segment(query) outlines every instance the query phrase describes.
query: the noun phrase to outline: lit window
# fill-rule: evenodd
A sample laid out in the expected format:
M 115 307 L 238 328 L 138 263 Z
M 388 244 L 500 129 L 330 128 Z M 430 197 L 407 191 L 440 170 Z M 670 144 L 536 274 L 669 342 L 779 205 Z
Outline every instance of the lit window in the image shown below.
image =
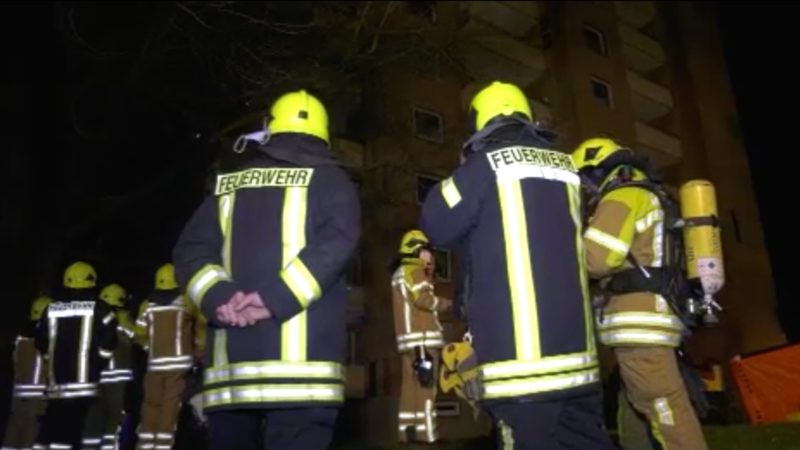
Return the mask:
M 417 203 L 420 204 L 424 203 L 426 196 L 427 198 L 428 193 L 441 179 L 437 177 L 424 175 L 417 175 L 417 187 L 416 191 Z
M 596 53 L 603 56 L 607 56 L 607 48 L 605 36 L 603 32 L 595 28 L 585 24 L 584 29 L 584 36 L 587 47 Z
M 591 86 L 592 96 L 609 109 L 613 107 L 613 95 L 612 88 L 610 84 L 597 78 L 593 78 L 590 80 Z
M 413 132 L 415 137 L 428 141 L 438 143 L 443 143 L 443 130 L 442 117 L 438 114 L 434 112 L 420 108 L 414 106 L 413 110 L 412 121 Z

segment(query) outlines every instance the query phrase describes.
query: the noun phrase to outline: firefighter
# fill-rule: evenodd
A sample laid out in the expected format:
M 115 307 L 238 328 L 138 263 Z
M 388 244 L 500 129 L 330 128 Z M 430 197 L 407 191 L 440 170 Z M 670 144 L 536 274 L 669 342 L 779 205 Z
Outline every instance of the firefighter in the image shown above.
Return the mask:
M 131 354 L 132 340 L 134 336 L 134 325 L 125 306 L 127 294 L 124 288 L 116 283 L 104 287 L 100 294 L 100 299 L 108 305 L 115 313 L 117 320 L 117 337 L 118 345 L 106 368 L 101 373 L 99 391 L 99 397 L 90 408 L 83 440 L 84 449 L 116 450 L 118 445 L 118 432 L 123 417 L 125 392 L 127 385 L 133 378 L 131 362 Z
M 671 202 L 649 167 L 630 150 L 607 138 L 592 138 L 582 143 L 572 155 L 591 198 L 584 240 L 587 258 L 587 268 L 591 277 L 602 280 L 601 284 L 611 295 L 598 318 L 598 329 L 601 342 L 612 347 L 617 360 L 628 402 L 650 423 L 651 434 L 663 448 L 707 449 L 701 428 L 680 373 L 676 350 L 686 329 L 680 317 L 680 310 L 674 302 L 676 296 L 663 290 L 678 284 L 668 281 L 683 270 L 677 256 L 681 250 L 672 248 L 670 234 Z
M 197 312 L 182 292 L 175 279 L 173 264 L 165 264 L 157 270 L 155 278 L 155 291 L 141 304 L 136 324 L 140 341 L 149 356 L 144 382 L 144 393 L 141 410 L 141 419 L 138 431 L 138 449 L 170 450 L 173 444 L 187 376 L 194 363 L 195 347 L 205 345 L 197 342 L 198 328 Z
M 254 449 L 260 439 L 269 449 L 325 449 L 331 440 L 335 419 L 343 402 L 346 343 L 346 297 L 345 270 L 360 236 L 360 208 L 355 187 L 329 149 L 328 120 L 325 108 L 318 99 L 302 90 L 283 94 L 272 106 L 267 131 L 242 137 L 254 158 L 238 172 L 218 175 L 214 194 L 205 200 L 186 226 L 173 252 L 178 279 L 209 321 L 203 404 L 209 425 L 212 449 Z
M 84 262 L 75 262 L 66 269 L 63 279 L 63 290 L 47 308 L 36 330 L 36 346 L 40 353 L 46 355 L 46 369 L 48 373 L 47 399 L 48 403 L 42 428 L 37 439 L 38 444 L 45 445 L 54 450 L 80 449 L 82 434 L 89 407 L 97 396 L 101 370 L 108 364 L 117 345 L 117 320 L 113 310 L 104 302 L 98 300 L 95 290 L 97 276 L 93 267 Z
M 436 374 L 441 348 L 445 344 L 437 313 L 450 309 L 452 302 L 448 299 L 437 297 L 434 292 L 434 258 L 427 238 L 419 229 L 406 232 L 401 241 L 392 278 L 393 307 L 397 347 L 402 357 L 402 376 L 398 418 L 400 442 L 424 441 L 432 444 L 437 439 L 435 418 Z
M 472 135 L 462 148 L 462 166 L 430 191 L 422 207 L 421 226 L 433 246 L 448 248 L 456 246 L 468 252 L 469 268 L 466 307 L 472 340 L 479 364 L 483 406 L 499 425 L 503 448 L 573 448 L 590 449 L 609 448 L 611 444 L 603 429 L 598 367 L 582 253 L 580 205 L 580 180 L 569 156 L 554 150 L 554 134 L 535 125 L 527 99 L 517 86 L 495 81 L 478 92 L 471 101 L 468 123 Z
M 45 398 L 46 378 L 47 373 L 43 368 L 43 358 L 36 349 L 34 339 L 36 324 L 43 314 L 51 299 L 45 296 L 39 296 L 31 305 L 28 319 L 16 340 L 14 351 L 14 385 L 11 412 L 6 431 L 2 449 L 30 449 L 35 442 L 38 430 L 38 422 L 40 417 L 44 412 L 46 404 Z

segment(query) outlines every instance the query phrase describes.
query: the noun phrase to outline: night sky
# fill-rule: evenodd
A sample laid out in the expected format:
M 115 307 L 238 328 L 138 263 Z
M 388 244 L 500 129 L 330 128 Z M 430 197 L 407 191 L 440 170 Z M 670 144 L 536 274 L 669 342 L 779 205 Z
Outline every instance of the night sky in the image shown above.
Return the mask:
M 21 224 L 2 237 L 13 270 L 4 272 L 10 303 L 29 299 L 41 282 L 57 279 L 65 262 L 81 257 L 97 265 L 102 282 L 120 281 L 142 295 L 149 289 L 154 269 L 169 258 L 170 249 L 185 220 L 203 196 L 203 183 L 219 144 L 213 131 L 236 115 L 248 112 L 246 102 L 227 98 L 224 86 L 217 84 L 202 60 L 190 52 L 166 51 L 159 59 L 140 57 L 150 51 L 145 44 L 161 5 L 126 6 L 122 15 L 116 7 L 97 7 L 97 16 L 80 16 L 76 34 L 70 29 L 77 24 L 55 14 L 53 3 L 3 5 L 3 106 L 7 108 L 5 151 L 13 165 L 3 168 L 11 181 L 5 195 L 19 199 L 14 214 L 22 214 Z M 765 199 L 780 199 L 780 206 L 792 207 L 791 169 L 779 155 L 794 151 L 794 142 L 786 130 L 796 129 L 794 116 L 776 116 L 777 106 L 795 109 L 788 90 L 797 85 L 784 60 L 796 54 L 792 32 L 798 25 L 777 23 L 794 15 L 781 12 L 781 7 L 763 2 L 725 4 L 720 16 L 735 91 L 773 265 L 783 317 L 798 317 L 799 309 L 788 281 L 790 243 L 797 238 L 788 232 L 785 209 L 765 208 Z M 83 39 L 92 43 L 92 50 L 75 51 Z M 784 321 L 798 338 L 798 321 Z M 4 222 L 10 211 L 2 210 Z

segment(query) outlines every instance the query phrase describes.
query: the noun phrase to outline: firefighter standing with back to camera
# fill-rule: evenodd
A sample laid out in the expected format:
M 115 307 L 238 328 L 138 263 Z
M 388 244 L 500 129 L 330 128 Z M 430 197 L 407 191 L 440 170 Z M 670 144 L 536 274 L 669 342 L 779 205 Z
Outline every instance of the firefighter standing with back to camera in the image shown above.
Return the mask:
M 174 441 L 187 375 L 194 363 L 195 355 L 204 344 L 195 338 L 202 335 L 201 323 L 193 306 L 181 291 L 175 279 L 173 264 L 164 264 L 156 271 L 154 291 L 141 305 L 136 324 L 143 347 L 148 352 L 148 363 L 144 381 L 144 394 L 141 409 L 141 421 L 139 425 L 137 448 L 141 450 L 171 450 Z
M 436 375 L 440 350 L 445 343 L 437 313 L 450 309 L 452 302 L 448 299 L 437 297 L 434 292 L 433 280 L 435 269 L 433 255 L 426 236 L 420 230 L 413 230 L 406 233 L 402 238 L 392 278 L 393 308 L 397 345 L 402 357 L 402 376 L 398 418 L 400 442 L 421 441 L 431 443 L 437 440 L 435 415 Z
M 11 413 L 6 430 L 2 450 L 30 449 L 35 442 L 39 426 L 39 417 L 44 414 L 46 405 L 45 394 L 47 372 L 44 368 L 44 362 L 41 354 L 37 351 L 34 340 L 36 325 L 44 312 L 51 299 L 45 296 L 40 296 L 34 300 L 31 305 L 28 318 L 16 340 L 13 356 L 14 368 L 14 382 L 13 397 L 11 405 Z
M 112 284 L 105 287 L 100 293 L 100 299 L 108 305 L 115 314 L 117 319 L 117 339 L 118 345 L 107 365 L 101 373 L 98 398 L 92 404 L 89 411 L 83 439 L 84 450 L 98 449 L 103 450 L 116 450 L 118 445 L 117 433 L 123 417 L 125 391 L 128 383 L 133 377 L 131 362 L 131 354 L 132 340 L 134 336 L 134 325 L 125 306 L 127 294 L 124 288 L 117 284 Z
M 682 206 L 687 217 L 681 220 L 676 206 L 647 165 L 630 150 L 607 138 L 593 138 L 582 143 L 572 155 L 592 198 L 588 212 L 589 225 L 585 233 L 587 265 L 591 277 L 601 279 L 601 285 L 610 295 L 598 318 L 598 329 L 601 342 L 613 348 L 629 402 L 650 424 L 651 437 L 663 448 L 701 450 L 707 448 L 699 422 L 680 372 L 676 351 L 686 330 L 684 321 L 692 317 L 684 314 L 684 303 L 691 295 L 683 271 L 682 233 L 686 233 L 691 255 L 695 255 L 696 233 L 718 233 L 713 222 L 694 213 L 691 207 L 697 203 L 688 195 L 682 195 Z M 718 258 L 704 258 L 702 313 L 705 320 L 714 319 L 712 295 L 722 286 L 721 253 Z M 694 181 L 683 187 L 682 194 L 691 194 L 710 185 Z M 688 265 L 690 279 L 697 278 L 696 262 L 693 258 Z
M 89 264 L 77 261 L 66 269 L 63 279 L 63 289 L 47 307 L 36 331 L 36 346 L 40 353 L 47 355 L 46 368 L 48 372 L 47 409 L 37 444 L 38 448 L 48 448 L 54 450 L 80 449 L 81 438 L 88 409 L 97 396 L 101 370 L 106 366 L 117 345 L 117 321 L 113 311 L 104 301 L 99 301 L 95 289 L 97 274 Z
M 254 157 L 238 172 L 219 175 L 214 195 L 207 197 L 186 226 L 173 252 L 179 280 L 210 322 L 206 370 L 204 376 L 204 409 L 209 422 L 212 450 L 255 449 L 260 441 L 271 450 L 327 448 L 332 438 L 335 419 L 344 400 L 344 362 L 346 351 L 346 297 L 345 270 L 360 237 L 360 209 L 355 187 L 329 149 L 328 116 L 320 100 L 301 90 L 282 95 L 272 106 L 267 130 L 242 137 Z
M 518 87 L 495 81 L 478 93 L 471 101 L 468 124 L 473 134 L 463 147 L 462 166 L 430 192 L 422 208 L 421 227 L 435 247 L 463 246 L 469 255 L 467 312 L 473 344 L 480 366 L 483 405 L 499 424 L 500 447 L 518 449 L 552 449 L 565 448 L 598 449 L 613 448 L 603 429 L 598 365 L 583 257 L 580 193 L 580 179 L 569 156 L 553 149 L 553 134 L 534 125 L 528 100 Z

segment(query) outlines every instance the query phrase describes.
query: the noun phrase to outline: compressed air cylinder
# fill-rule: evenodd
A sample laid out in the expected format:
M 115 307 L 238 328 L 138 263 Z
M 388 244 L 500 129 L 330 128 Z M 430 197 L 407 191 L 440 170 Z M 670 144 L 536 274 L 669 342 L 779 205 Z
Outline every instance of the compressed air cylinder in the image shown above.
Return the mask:
M 684 229 L 684 240 L 686 260 L 686 269 L 689 280 L 700 282 L 704 292 L 708 296 L 713 296 L 723 287 L 725 279 L 722 248 L 715 191 L 713 184 L 706 180 L 692 180 L 683 185 L 680 190 L 680 197 L 681 215 L 686 225 Z

